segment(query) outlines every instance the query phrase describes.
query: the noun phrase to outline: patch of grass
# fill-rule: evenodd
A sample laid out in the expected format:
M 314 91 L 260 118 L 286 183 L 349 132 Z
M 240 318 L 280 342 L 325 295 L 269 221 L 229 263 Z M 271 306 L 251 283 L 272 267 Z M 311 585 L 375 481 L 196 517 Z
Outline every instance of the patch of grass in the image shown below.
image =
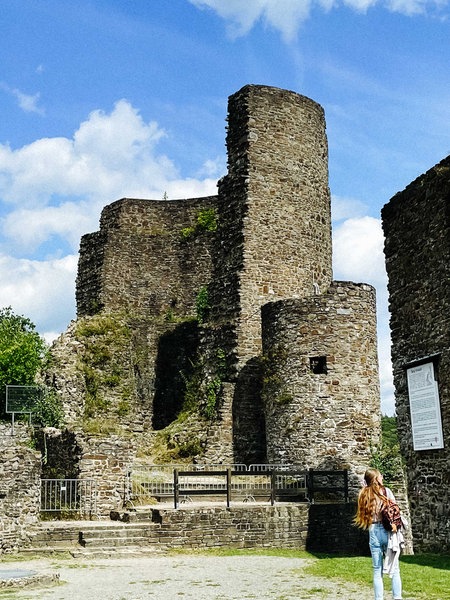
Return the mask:
M 224 547 L 215 547 L 208 549 L 191 549 L 175 548 L 168 551 L 168 554 L 178 555 L 178 554 L 201 555 L 208 555 L 229 557 L 236 556 L 273 556 L 289 558 L 313 559 L 316 557 L 305 551 L 297 549 L 267 548 L 246 548 Z
M 325 555 L 316 555 L 312 557 L 315 558 L 306 569 L 307 573 L 319 577 L 342 579 L 362 586 L 370 586 L 372 581 L 372 570 L 370 557 Z
M 83 428 L 84 432 L 93 435 L 113 434 L 120 435 L 125 435 L 125 431 L 115 418 L 102 418 L 86 417 L 83 421 Z
M 413 597 L 417 600 L 443 600 L 447 598 L 450 587 L 450 555 L 435 555 L 428 554 L 424 555 L 404 556 L 400 558 L 400 568 L 405 597 Z M 316 555 L 314 560 L 306 569 L 308 573 L 319 577 L 336 578 L 363 586 L 371 587 L 372 583 L 372 566 L 370 557 L 356 557 L 321 555 Z M 390 578 L 385 577 L 385 589 L 390 589 Z

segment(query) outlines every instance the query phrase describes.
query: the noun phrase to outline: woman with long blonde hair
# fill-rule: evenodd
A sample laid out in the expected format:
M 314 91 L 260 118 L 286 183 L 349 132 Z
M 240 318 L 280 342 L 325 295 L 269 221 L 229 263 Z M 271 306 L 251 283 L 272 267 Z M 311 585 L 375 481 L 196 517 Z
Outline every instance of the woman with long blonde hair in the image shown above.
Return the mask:
M 372 557 L 373 573 L 373 581 L 375 600 L 383 600 L 383 560 L 388 546 L 389 536 L 381 521 L 381 511 L 387 499 L 396 500 L 391 490 L 383 485 L 383 475 L 376 469 L 368 468 L 364 476 L 365 486 L 359 491 L 357 511 L 354 521 L 358 527 L 369 530 L 369 545 Z M 398 563 L 391 574 L 392 580 L 392 592 L 394 600 L 402 600 L 402 585 Z

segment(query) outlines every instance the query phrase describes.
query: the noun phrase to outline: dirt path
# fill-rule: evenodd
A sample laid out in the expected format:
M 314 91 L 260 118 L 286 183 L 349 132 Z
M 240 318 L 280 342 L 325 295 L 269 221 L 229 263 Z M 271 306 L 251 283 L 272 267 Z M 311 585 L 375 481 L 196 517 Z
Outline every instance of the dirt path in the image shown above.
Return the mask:
M 29 569 L 38 573 L 59 574 L 60 584 L 44 587 L 40 584 L 35 588 L 26 587 L 18 591 L 0 587 L 0 597 L 17 600 L 45 599 L 60 600 L 146 600 L 150 599 L 169 600 L 364 600 L 372 600 L 371 588 L 361 590 L 352 585 L 310 576 L 303 571 L 308 561 L 303 559 L 263 556 L 243 556 L 223 557 L 199 555 L 181 555 L 177 556 L 157 555 L 135 558 L 88 558 L 67 560 L 47 559 L 24 561 L 15 563 L 7 562 L 0 565 L 0 569 Z

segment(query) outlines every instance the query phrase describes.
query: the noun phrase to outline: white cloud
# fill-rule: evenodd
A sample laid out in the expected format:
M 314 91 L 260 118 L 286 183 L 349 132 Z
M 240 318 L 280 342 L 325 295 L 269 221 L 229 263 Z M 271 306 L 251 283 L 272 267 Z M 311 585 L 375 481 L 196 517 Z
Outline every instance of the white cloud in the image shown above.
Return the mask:
M 226 162 L 223 156 L 219 156 L 214 160 L 209 160 L 205 161 L 201 168 L 197 171 L 196 176 L 201 177 L 205 176 L 210 178 L 213 177 L 220 177 L 226 174 L 227 170 L 226 166 Z
M 371 7 L 377 5 L 385 6 L 388 10 L 406 15 L 423 14 L 435 8 L 440 9 L 449 5 L 448 0 L 341 0 L 279 0 L 248 0 L 244 2 L 240 0 L 190 0 L 190 2 L 200 9 L 209 8 L 217 12 L 220 17 L 227 21 L 228 31 L 232 37 L 238 37 L 247 34 L 259 20 L 279 31 L 286 42 L 293 41 L 301 25 L 309 16 L 313 7 L 317 5 L 327 11 L 338 7 L 342 4 L 350 7 L 359 12 L 365 12 Z
M 44 109 L 38 106 L 38 102 L 40 98 L 40 92 L 33 95 L 29 95 L 24 93 L 17 89 L 13 89 L 12 91 L 15 96 L 18 100 L 19 106 L 24 112 L 31 112 L 39 114 L 44 116 L 45 112 Z
M 74 202 L 67 202 L 57 206 L 52 206 L 30 209 L 19 209 L 8 214 L 4 219 L 2 228 L 4 236 L 10 239 L 10 245 L 16 251 L 31 252 L 54 236 L 58 236 L 64 239 L 73 251 L 77 251 L 80 240 L 80 232 L 88 233 L 95 225 L 99 207 L 87 205 L 84 201 L 78 204 Z
M 375 286 L 386 286 L 387 278 L 385 268 L 383 249 L 384 240 L 380 220 L 367 216 L 356 218 L 351 218 L 334 228 L 333 237 L 333 259 L 335 273 L 339 274 L 338 278 L 370 283 Z
M 13 151 L 6 145 L 0 145 L 0 198 L 11 203 L 34 205 L 50 204 L 53 196 L 86 196 L 114 199 L 125 190 L 131 196 L 136 188 L 140 189 L 145 186 L 148 191 L 160 190 L 163 183 L 177 175 L 174 165 L 164 156 L 155 154 L 155 146 L 165 133 L 153 122 L 146 124 L 138 112 L 125 100 L 118 101 L 110 115 L 100 111 L 93 112 L 74 134 L 73 139 L 63 138 L 45 138 Z
M 259 20 L 281 32 L 285 41 L 290 41 L 294 39 L 301 24 L 308 17 L 313 0 L 283 0 L 282 11 L 279 0 L 254 0 L 246 2 L 239 0 L 189 0 L 199 8 L 207 7 L 216 11 L 218 15 L 227 21 L 229 34 L 233 37 L 238 37 L 247 34 Z
M 2 82 L 0 85 L 1 89 L 2 89 L 17 99 L 19 107 L 25 112 L 38 114 L 43 115 L 45 114 L 45 110 L 37 105 L 40 98 L 40 94 L 39 92 L 33 95 L 27 94 L 16 88 L 12 88 L 6 84 Z
M 36 326 L 38 330 L 48 341 L 56 337 L 55 330 L 64 331 L 70 320 L 75 317 L 75 277 L 78 257 L 74 255 L 69 255 L 61 259 L 46 261 L 35 261 L 24 259 L 16 259 L 10 256 L 0 255 L 0 307 L 11 306 L 16 314 L 22 314 L 31 320 Z
M 365 215 L 368 209 L 367 205 L 363 202 L 355 198 L 348 197 L 344 197 L 333 195 L 331 204 L 332 218 L 333 221 L 340 221 L 352 217 L 360 217 Z
M 75 282 L 78 258 L 77 253 L 81 235 L 97 230 L 100 211 L 106 205 L 121 197 L 162 199 L 165 191 L 170 199 L 213 195 L 217 193 L 217 180 L 212 178 L 215 168 L 213 163 L 205 165 L 206 178 L 181 178 L 173 162 L 157 151 L 157 145 L 166 135 L 156 122 L 146 123 L 136 109 L 126 100 L 119 100 L 110 113 L 98 110 L 91 113 L 71 138 L 60 137 L 39 139 L 30 144 L 14 150 L 5 144 L 0 144 L 0 266 L 0 307 L 11 306 L 16 313 L 25 315 L 35 323 L 39 332 L 49 341 L 54 340 L 75 316 Z

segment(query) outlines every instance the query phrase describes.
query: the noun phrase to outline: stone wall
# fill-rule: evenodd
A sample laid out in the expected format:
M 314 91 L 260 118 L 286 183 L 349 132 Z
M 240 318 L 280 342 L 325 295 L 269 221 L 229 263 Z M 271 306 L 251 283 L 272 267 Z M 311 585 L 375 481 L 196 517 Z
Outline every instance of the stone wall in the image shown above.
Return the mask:
M 182 231 L 189 227 L 196 230 L 199 211 L 215 207 L 216 196 L 196 199 L 163 201 L 128 199 L 119 200 L 105 207 L 102 212 L 99 231 L 82 237 L 76 291 L 78 316 L 96 314 L 100 309 L 115 310 L 127 310 L 137 315 L 154 316 L 166 315 L 177 316 L 195 315 L 195 299 L 199 289 L 209 281 L 211 268 L 210 247 L 215 234 L 197 230 L 190 236 L 183 236 Z
M 128 484 L 127 476 L 137 449 L 131 439 L 124 439 L 117 436 L 110 436 L 102 438 L 95 437 L 85 438 L 83 445 L 83 452 L 79 464 L 79 479 L 92 480 L 95 484 L 95 499 L 92 503 L 92 514 L 102 517 L 108 516 L 111 510 L 120 510 L 126 502 L 128 492 L 127 488 Z
M 3 551 L 16 549 L 26 542 L 33 526 L 37 523 L 39 517 L 40 497 L 41 454 L 30 448 L 30 438 L 27 426 L 15 424 L 15 436 L 11 435 L 11 425 L 0 424 L 0 555 Z
M 288 548 L 328 553 L 368 555 L 368 535 L 352 525 L 355 508 L 353 504 L 338 505 L 334 504 L 319 505 L 291 504 L 269 506 L 248 504 L 244 507 L 233 506 L 229 508 L 204 506 L 193 508 L 187 506 L 177 510 L 153 508 L 145 518 L 133 518 L 131 523 L 122 524 L 117 522 L 100 527 L 89 523 L 71 523 L 64 527 L 42 526 L 30 542 L 31 547 L 61 549 L 70 548 L 70 552 L 75 552 L 80 541 L 86 549 L 107 551 L 118 546 L 116 536 L 122 548 L 140 548 L 166 551 L 174 548 L 187 549 L 198 549 L 228 547 L 245 548 Z
M 415 548 L 421 551 L 450 551 L 450 469 L 450 256 L 450 157 L 447 158 L 414 181 L 403 191 L 397 194 L 383 207 L 382 218 L 385 237 L 385 251 L 391 318 L 392 354 L 399 436 L 402 454 L 406 461 L 409 496 Z M 406 373 L 406 365 L 434 356 L 440 400 L 444 442 L 444 449 L 414 451 Z
M 305 299 L 285 300 L 265 305 L 262 310 L 264 364 L 265 368 L 263 393 L 266 421 L 268 461 L 272 463 L 288 463 L 300 465 L 304 468 L 350 469 L 350 485 L 355 496 L 360 488 L 362 477 L 371 459 L 371 448 L 378 443 L 380 424 L 378 367 L 376 345 L 376 308 L 374 288 L 366 284 L 354 284 L 347 282 L 336 282 L 323 294 Z
M 262 547 L 297 548 L 313 551 L 344 553 L 368 553 L 368 544 L 365 535 L 352 525 L 355 509 L 355 505 L 322 505 L 289 504 L 272 506 L 248 506 L 244 508 L 233 507 L 228 510 L 221 508 L 212 509 L 205 507 L 194 511 L 181 509 L 177 511 L 154 510 L 154 520 L 161 524 L 155 529 L 160 542 L 164 542 L 164 536 L 170 536 L 170 547 L 187 547 L 195 548 L 224 546 L 229 547 L 254 548 Z

